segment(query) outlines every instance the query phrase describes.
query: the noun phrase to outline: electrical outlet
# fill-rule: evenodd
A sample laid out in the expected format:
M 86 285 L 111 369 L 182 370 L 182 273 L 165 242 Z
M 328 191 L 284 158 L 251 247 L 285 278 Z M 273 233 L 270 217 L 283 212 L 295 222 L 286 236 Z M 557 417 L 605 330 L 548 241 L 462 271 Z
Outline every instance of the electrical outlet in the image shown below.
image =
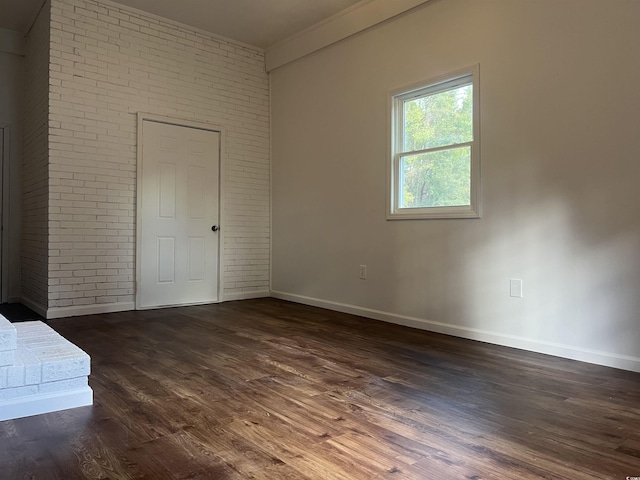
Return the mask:
M 359 278 L 365 280 L 367 279 L 367 266 L 365 265 L 360 265 L 359 268 Z
M 520 279 L 510 279 L 510 296 L 512 297 L 519 298 L 523 298 L 523 281 Z

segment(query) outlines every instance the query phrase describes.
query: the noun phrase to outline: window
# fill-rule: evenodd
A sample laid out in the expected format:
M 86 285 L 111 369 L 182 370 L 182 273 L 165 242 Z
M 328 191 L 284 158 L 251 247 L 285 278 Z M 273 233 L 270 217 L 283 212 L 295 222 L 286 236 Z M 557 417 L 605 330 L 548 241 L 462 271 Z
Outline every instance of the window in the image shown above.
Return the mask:
M 450 218 L 473 218 L 479 216 L 479 135 L 478 82 L 479 70 L 476 66 L 443 77 L 404 88 L 391 94 L 391 167 L 389 219 Z

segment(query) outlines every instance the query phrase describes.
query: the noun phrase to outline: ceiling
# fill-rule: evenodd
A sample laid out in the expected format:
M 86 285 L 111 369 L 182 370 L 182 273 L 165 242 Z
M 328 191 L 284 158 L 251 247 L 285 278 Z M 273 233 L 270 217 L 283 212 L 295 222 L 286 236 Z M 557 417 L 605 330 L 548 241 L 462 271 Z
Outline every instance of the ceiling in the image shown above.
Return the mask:
M 116 2 L 244 43 L 265 49 L 357 3 L 366 3 L 370 0 L 179 0 L 115 0 Z M 44 0 L 0 0 L 0 28 L 18 31 L 23 33 L 27 32 Z

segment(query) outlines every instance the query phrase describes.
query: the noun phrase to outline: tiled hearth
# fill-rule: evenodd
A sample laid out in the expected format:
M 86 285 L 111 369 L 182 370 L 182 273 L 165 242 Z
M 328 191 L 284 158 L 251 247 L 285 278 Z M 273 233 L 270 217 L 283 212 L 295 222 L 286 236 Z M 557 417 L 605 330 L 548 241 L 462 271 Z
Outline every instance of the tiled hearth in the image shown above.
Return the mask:
M 89 405 L 93 404 L 93 393 L 88 384 L 88 376 L 90 372 L 90 356 L 65 339 L 44 323 L 37 321 L 24 322 L 13 324 L 0 315 L 0 421 Z

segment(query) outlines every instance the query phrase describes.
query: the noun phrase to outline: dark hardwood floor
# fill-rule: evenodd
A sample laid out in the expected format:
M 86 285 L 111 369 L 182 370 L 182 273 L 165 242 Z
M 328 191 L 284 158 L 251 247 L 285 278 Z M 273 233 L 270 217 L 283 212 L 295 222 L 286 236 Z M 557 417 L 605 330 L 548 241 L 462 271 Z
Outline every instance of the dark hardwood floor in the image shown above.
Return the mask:
M 272 299 L 263 299 L 215 305 L 89 316 L 50 321 L 50 326 L 91 355 L 94 406 L 0 423 L 0 478 L 5 479 L 288 479 L 292 480 L 327 479 L 621 479 L 640 475 L 640 374 L 632 373 L 425 332 Z
M 34 321 L 45 321 L 42 316 L 41 316 L 24 305 L 17 303 L 4 303 L 0 305 L 0 315 L 1 315 L 11 322 Z

